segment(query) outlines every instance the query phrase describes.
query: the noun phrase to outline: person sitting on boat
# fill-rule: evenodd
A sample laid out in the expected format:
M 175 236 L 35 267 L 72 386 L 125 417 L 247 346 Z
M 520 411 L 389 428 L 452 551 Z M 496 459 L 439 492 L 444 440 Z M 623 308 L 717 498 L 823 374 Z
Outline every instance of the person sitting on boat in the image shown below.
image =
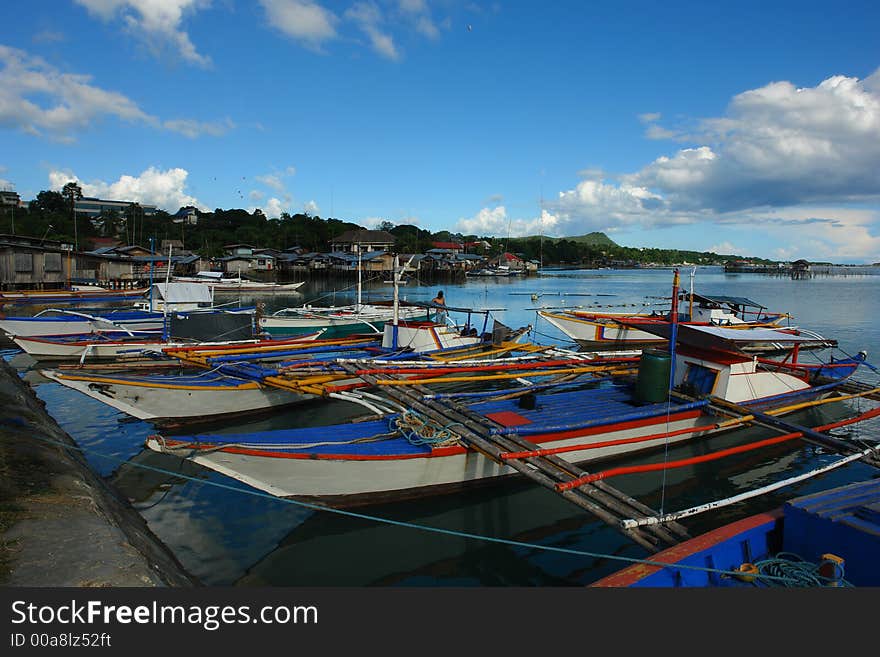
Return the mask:
M 444 324 L 446 323 L 447 311 L 444 309 L 437 309 L 435 316 L 435 322 Z M 444 292 L 441 289 L 437 294 L 432 300 L 432 303 L 441 306 L 445 306 Z

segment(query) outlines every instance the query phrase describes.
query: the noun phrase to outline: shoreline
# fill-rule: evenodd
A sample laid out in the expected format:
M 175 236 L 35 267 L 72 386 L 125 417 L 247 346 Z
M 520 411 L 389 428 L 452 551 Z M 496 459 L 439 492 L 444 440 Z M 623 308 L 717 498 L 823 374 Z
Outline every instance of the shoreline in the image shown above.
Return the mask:
M 77 449 L 74 441 L 45 410 L 44 404 L 6 361 L 0 362 L 0 401 L 6 412 L 0 422 L 0 585 L 18 587 L 196 587 L 200 583 L 187 573 L 167 547 L 154 535 L 138 512 L 106 482 L 93 471 Z

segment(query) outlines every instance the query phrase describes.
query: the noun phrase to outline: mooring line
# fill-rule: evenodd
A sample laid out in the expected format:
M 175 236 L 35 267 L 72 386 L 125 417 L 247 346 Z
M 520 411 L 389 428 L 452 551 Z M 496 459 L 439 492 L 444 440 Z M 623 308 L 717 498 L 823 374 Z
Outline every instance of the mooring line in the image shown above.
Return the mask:
M 574 549 L 543 545 L 423 525 L 369 515 L 289 498 L 278 497 L 264 492 L 200 478 L 165 469 L 134 462 L 77 445 L 73 445 L 39 436 L 32 436 L 46 443 L 102 458 L 113 462 L 156 472 L 195 483 L 289 504 L 293 504 L 316 511 L 327 511 L 341 515 L 395 526 L 457 537 L 526 548 L 579 556 L 613 560 L 659 567 L 663 569 L 690 570 L 734 577 L 740 576 L 741 572 L 683 564 L 677 564 Z M 763 579 L 784 582 L 795 581 L 790 578 L 767 575 Z

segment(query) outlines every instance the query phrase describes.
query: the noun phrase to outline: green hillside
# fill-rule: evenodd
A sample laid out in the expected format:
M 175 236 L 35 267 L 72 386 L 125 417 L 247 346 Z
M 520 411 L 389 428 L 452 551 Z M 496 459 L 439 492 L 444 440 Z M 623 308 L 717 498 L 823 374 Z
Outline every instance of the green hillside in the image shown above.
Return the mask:
M 619 246 L 602 232 L 592 232 L 586 235 L 558 238 L 544 237 L 544 239 L 554 242 L 564 240 L 580 244 L 594 246 L 607 246 L 614 247 Z

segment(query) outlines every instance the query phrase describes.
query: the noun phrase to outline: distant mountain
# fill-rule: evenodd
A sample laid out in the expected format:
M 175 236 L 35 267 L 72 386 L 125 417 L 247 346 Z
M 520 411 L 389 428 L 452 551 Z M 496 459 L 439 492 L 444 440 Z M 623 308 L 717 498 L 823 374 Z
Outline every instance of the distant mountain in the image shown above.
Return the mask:
M 571 236 L 560 238 L 545 237 L 544 239 L 554 241 L 558 241 L 563 239 L 572 242 L 590 245 L 601 246 L 619 246 L 602 232 L 592 232 L 588 234 L 579 236 Z

